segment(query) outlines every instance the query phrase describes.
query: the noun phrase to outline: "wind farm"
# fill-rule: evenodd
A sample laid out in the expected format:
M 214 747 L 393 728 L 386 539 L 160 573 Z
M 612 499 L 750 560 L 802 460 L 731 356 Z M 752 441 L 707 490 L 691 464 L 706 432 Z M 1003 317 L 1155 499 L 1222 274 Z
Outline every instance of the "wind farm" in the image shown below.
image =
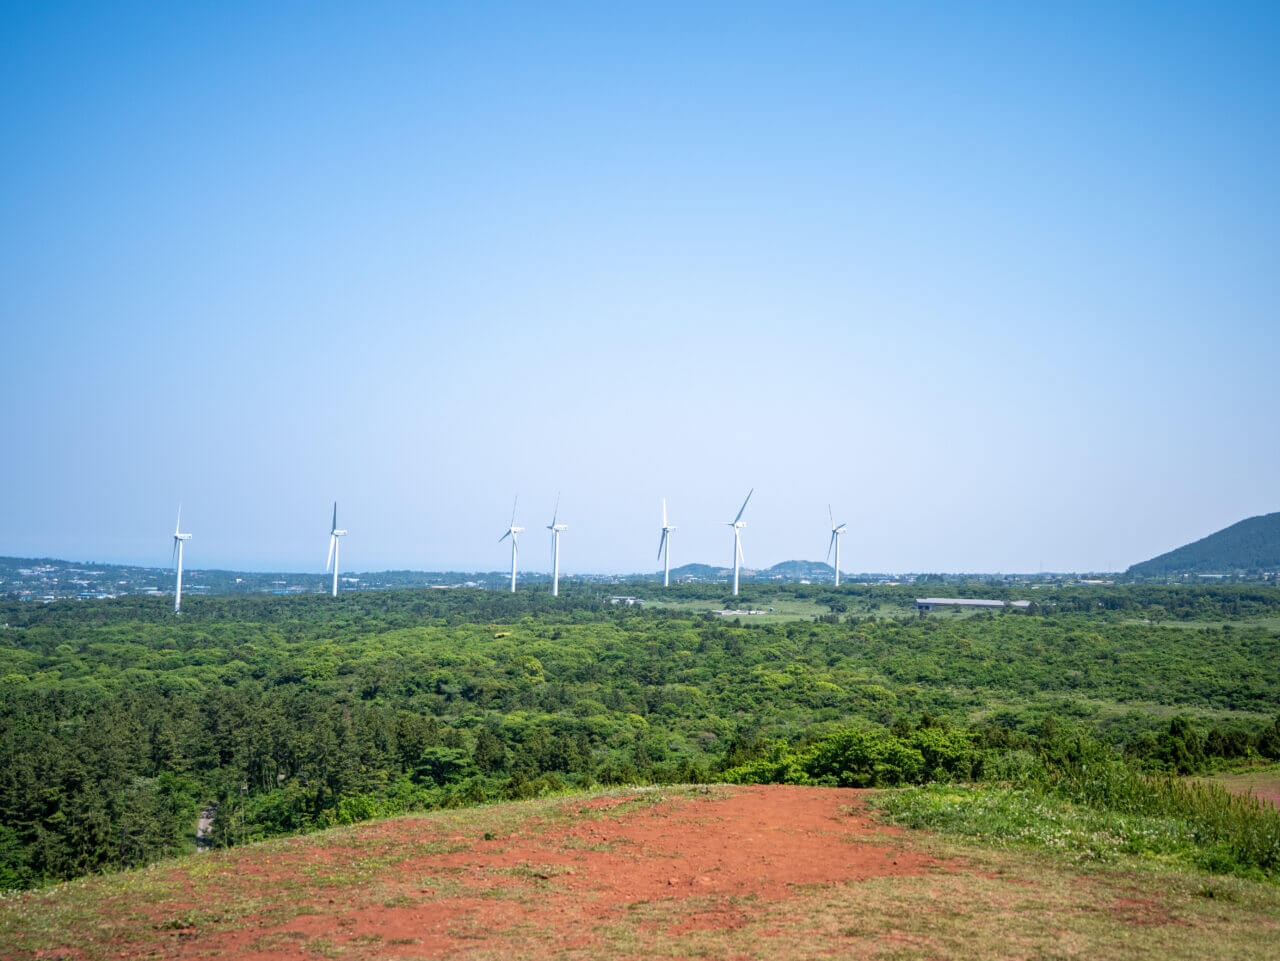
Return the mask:
M 333 501 L 325 573 L 331 575 L 329 594 L 336 599 L 339 592 L 341 553 L 341 540 L 349 531 L 338 527 L 338 504 Z M 560 536 L 570 528 L 559 519 L 560 496 L 556 495 L 551 521 L 546 526 L 551 538 L 550 565 L 549 573 L 552 597 L 559 597 L 561 572 Z M 745 558 L 741 543 L 741 534 L 747 523 L 743 518 L 754 491 L 754 487 L 745 498 L 734 520 L 726 523 L 733 531 L 733 558 L 729 578 L 733 594 L 738 596 Z M 661 520 L 657 558 L 662 564 L 661 574 L 664 588 L 671 586 L 671 536 L 678 529 L 668 519 L 667 499 L 660 498 Z M 515 523 L 519 497 L 514 498 L 510 522 L 498 541 L 499 545 L 510 540 L 510 568 L 509 591 L 513 593 L 517 590 L 519 575 L 518 537 L 526 528 Z M 173 562 L 175 569 L 175 614 L 180 611 L 183 563 L 183 545 L 192 535 L 180 533 L 181 508 L 179 507 L 178 524 L 173 535 Z M 840 583 L 839 555 L 839 537 L 848 529 L 846 524 L 835 525 L 833 520 L 827 558 L 829 563 L 833 549 L 835 555 L 834 582 L 837 587 Z

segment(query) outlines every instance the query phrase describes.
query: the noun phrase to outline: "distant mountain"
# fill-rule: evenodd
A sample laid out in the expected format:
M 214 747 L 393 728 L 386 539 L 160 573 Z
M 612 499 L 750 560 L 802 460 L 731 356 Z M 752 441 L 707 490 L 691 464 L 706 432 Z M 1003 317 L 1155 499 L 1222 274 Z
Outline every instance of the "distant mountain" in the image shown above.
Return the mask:
M 1280 570 L 1280 512 L 1245 519 L 1199 540 L 1130 567 L 1126 574 L 1137 577 L 1158 577 L 1184 573 L 1219 573 L 1271 571 Z
M 742 568 L 742 575 L 745 579 L 785 581 L 818 580 L 832 577 L 833 567 L 825 563 L 802 560 L 788 560 L 764 569 Z M 732 579 L 732 568 L 698 563 L 690 563 L 672 569 L 671 574 L 674 579 L 709 581 Z
M 827 563 L 802 560 L 788 560 L 758 572 L 758 576 L 764 578 L 793 580 L 830 578 L 833 574 L 833 566 Z
M 670 569 L 672 578 L 702 580 L 723 579 L 726 574 L 732 575 L 731 569 L 723 567 L 717 567 L 700 563 L 689 563 Z

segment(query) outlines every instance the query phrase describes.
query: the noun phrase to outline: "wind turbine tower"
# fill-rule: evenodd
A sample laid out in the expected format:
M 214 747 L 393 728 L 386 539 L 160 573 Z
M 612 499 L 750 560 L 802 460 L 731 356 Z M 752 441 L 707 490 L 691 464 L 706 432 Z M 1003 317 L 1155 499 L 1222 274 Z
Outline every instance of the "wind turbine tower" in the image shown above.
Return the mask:
M 511 593 L 516 592 L 518 545 L 518 534 L 526 529 L 514 525 L 518 495 L 513 503 L 513 511 L 511 521 L 504 535 L 499 540 L 499 544 L 510 536 L 511 540 Z
M 739 592 L 739 581 L 740 565 L 743 561 L 743 555 L 741 547 L 741 529 L 746 526 L 746 522 L 741 519 L 748 502 L 754 491 L 752 488 L 748 494 L 734 520 L 725 524 L 733 528 L 734 536 L 733 579 L 733 593 L 736 597 Z
M 559 556 L 559 537 L 561 532 L 567 530 L 567 525 L 557 523 L 559 494 L 558 494 L 551 524 L 546 527 L 551 532 L 552 540 L 553 584 L 553 596 L 558 596 Z M 514 573 L 513 575 L 513 591 L 514 589 Z
M 832 509 L 829 504 L 829 518 L 832 525 L 827 558 L 830 562 L 833 549 L 835 562 L 834 569 L 835 587 L 840 585 L 839 536 L 847 531 L 847 524 L 834 525 Z
M 173 540 L 173 560 L 175 564 L 176 575 L 174 614 L 180 614 L 183 564 L 183 544 L 193 536 L 189 533 L 180 533 L 180 525 L 181 505 L 179 505 Z
M 664 587 L 669 587 L 670 560 L 669 555 L 669 536 L 676 528 L 668 524 L 666 501 L 662 498 L 662 520 L 661 535 L 658 556 L 664 559 Z
M 349 532 L 337 528 L 336 513 L 336 500 L 334 503 L 329 546 L 328 558 L 325 569 L 327 573 L 331 566 L 333 572 L 332 589 L 332 596 L 336 598 L 338 590 L 339 566 L 339 537 L 344 536 Z

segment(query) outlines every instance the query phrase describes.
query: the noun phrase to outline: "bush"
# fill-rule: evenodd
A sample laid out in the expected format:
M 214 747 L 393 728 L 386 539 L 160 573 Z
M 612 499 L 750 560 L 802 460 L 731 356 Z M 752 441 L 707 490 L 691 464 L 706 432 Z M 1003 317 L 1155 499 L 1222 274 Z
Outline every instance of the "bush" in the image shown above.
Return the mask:
M 904 735 L 888 731 L 838 730 L 812 746 L 800 751 L 790 751 L 776 743 L 766 757 L 726 770 L 720 779 L 730 783 L 778 783 L 859 787 L 877 787 L 972 778 L 982 770 L 982 754 L 976 746 L 976 735 L 928 726 Z

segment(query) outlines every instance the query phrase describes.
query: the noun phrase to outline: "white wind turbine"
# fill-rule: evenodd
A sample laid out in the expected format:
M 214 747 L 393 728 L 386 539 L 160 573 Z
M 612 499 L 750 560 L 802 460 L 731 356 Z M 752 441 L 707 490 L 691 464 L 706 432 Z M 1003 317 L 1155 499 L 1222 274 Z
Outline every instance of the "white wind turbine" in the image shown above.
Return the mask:
M 337 505 L 335 500 L 330 534 L 328 558 L 325 569 L 327 573 L 331 566 L 333 572 L 332 589 L 332 596 L 337 597 L 339 570 L 339 538 L 346 535 L 348 531 L 337 529 L 336 512 Z
M 172 559 L 175 564 L 176 578 L 174 612 L 176 614 L 180 613 L 183 563 L 183 550 L 184 542 L 193 536 L 188 533 L 184 534 L 180 532 L 181 505 L 179 505 L 173 538 L 174 542 Z
M 750 490 L 734 520 L 725 524 L 733 528 L 734 534 L 733 581 L 733 594 L 737 597 L 739 590 L 739 579 L 740 565 L 743 561 L 743 555 L 740 540 L 740 530 L 746 526 L 746 522 L 741 519 L 749 500 L 755 489 Z
M 547 529 L 551 531 L 552 539 L 553 585 L 553 596 L 558 596 L 559 556 L 559 537 L 561 532 L 567 530 L 567 525 L 557 523 L 559 495 L 558 493 L 551 524 L 547 525 Z
M 839 558 L 839 536 L 847 531 L 847 524 L 835 525 L 830 503 L 829 505 L 829 518 L 832 524 L 827 559 L 829 562 L 831 559 L 832 551 L 834 547 L 835 563 L 834 568 L 835 586 L 839 586 L 840 581 Z
M 669 587 L 670 560 L 669 555 L 669 536 L 676 528 L 668 523 L 666 502 L 664 497 L 662 501 L 662 520 L 661 535 L 658 556 L 664 559 L 664 587 Z
M 514 524 L 518 499 L 518 494 L 513 502 L 513 510 L 511 522 L 503 536 L 499 538 L 499 543 L 510 537 L 512 542 L 511 567 L 511 593 L 516 591 L 518 545 L 518 534 L 524 531 L 524 527 L 519 527 Z

